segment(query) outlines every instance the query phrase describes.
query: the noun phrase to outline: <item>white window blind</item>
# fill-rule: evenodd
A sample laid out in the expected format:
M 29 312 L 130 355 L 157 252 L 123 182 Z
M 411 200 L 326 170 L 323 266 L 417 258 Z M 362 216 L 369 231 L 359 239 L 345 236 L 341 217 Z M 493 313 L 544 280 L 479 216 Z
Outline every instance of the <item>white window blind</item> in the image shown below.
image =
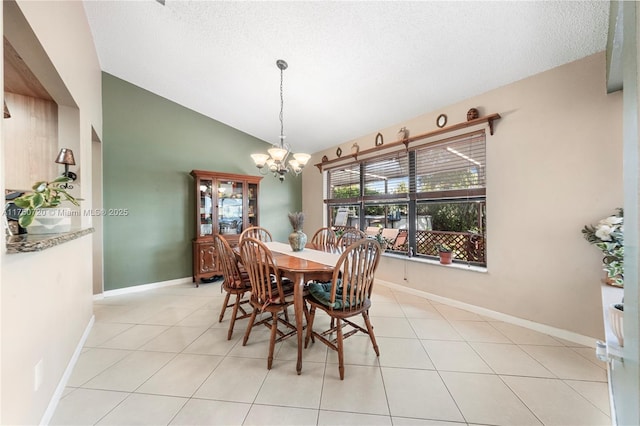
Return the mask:
M 485 188 L 486 158 L 486 148 L 484 131 L 475 134 L 455 139 L 454 138 L 416 149 L 416 192 L 422 193 L 426 192 L 447 191 L 466 189 L 476 189 Z
M 376 195 L 407 194 L 409 190 L 409 177 L 408 156 L 405 152 L 397 153 L 392 156 L 365 161 L 364 166 L 365 196 Z
M 337 169 L 333 169 L 329 171 L 328 199 L 338 199 L 358 197 L 360 192 L 360 165 L 357 163 L 353 163 Z

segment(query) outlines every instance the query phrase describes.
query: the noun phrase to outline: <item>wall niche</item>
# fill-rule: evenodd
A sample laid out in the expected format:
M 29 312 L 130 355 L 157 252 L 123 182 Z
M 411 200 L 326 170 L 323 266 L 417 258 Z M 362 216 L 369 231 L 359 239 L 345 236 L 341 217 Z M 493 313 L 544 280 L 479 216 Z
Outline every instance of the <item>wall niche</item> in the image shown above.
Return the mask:
M 4 94 L 6 107 L 11 116 L 4 119 L 3 126 L 5 153 L 5 189 L 10 190 L 29 190 L 34 182 L 41 180 L 51 180 L 60 174 L 55 159 L 59 150 L 58 145 L 58 106 L 52 97 L 36 77 L 8 40 L 4 36 Z

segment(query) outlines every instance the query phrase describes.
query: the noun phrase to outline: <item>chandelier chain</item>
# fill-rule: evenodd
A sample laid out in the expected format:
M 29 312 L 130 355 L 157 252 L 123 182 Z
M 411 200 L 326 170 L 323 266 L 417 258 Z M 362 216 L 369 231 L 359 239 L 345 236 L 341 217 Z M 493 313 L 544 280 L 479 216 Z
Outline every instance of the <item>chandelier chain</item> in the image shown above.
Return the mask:
M 280 68 L 280 145 L 281 149 L 284 143 L 284 101 L 283 88 L 282 90 L 283 85 L 282 83 L 284 78 L 283 76 L 284 74 L 284 70 Z

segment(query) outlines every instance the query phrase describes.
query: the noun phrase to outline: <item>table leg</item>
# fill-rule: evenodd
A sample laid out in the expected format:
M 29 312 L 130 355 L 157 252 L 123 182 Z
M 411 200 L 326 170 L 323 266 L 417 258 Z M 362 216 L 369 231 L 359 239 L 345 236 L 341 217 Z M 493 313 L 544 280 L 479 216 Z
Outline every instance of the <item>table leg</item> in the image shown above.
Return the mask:
M 296 368 L 298 376 L 301 374 L 302 366 L 303 325 L 303 309 L 304 273 L 296 272 L 295 276 L 294 295 L 294 304 L 297 335 L 297 347 L 298 351 Z

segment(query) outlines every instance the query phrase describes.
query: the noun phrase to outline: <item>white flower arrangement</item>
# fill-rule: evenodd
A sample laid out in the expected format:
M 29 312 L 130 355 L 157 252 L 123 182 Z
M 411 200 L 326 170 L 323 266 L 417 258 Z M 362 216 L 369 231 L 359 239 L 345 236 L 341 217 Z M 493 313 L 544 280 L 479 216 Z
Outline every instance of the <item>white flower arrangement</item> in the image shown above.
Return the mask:
M 618 213 L 601 220 L 595 226 L 591 225 L 585 226 L 582 230 L 583 235 L 586 240 L 600 249 L 604 253 L 603 262 L 604 268 L 612 284 L 621 287 L 623 286 L 624 265 L 624 241 L 623 237 L 624 225 L 623 209 L 618 207 Z

